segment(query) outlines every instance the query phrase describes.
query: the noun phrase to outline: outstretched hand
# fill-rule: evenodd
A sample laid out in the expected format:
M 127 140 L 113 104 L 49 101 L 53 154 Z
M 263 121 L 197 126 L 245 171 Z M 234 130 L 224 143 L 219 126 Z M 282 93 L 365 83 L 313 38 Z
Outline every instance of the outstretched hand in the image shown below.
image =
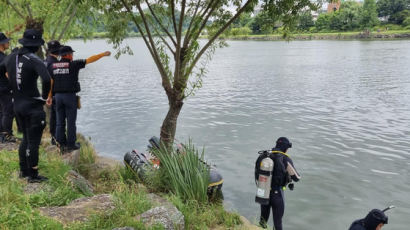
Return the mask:
M 111 54 L 111 52 L 110 51 L 106 51 L 105 53 L 104 51 L 104 56 L 110 56 Z
M 52 97 L 48 97 L 46 101 L 46 105 L 49 106 L 53 105 L 52 104 Z

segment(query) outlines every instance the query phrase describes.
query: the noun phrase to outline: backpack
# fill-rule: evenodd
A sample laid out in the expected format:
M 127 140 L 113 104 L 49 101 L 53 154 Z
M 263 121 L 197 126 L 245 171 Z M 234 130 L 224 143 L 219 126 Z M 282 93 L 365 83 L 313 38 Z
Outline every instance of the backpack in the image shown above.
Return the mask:
M 264 158 L 269 157 L 273 160 L 274 164 L 274 168 L 272 174 L 272 178 L 271 187 L 281 187 L 285 186 L 290 182 L 290 178 L 285 166 L 284 161 L 284 155 L 280 153 L 277 151 L 269 151 L 265 150 L 263 151 L 259 151 L 258 153 L 260 154 L 255 163 L 255 181 L 257 181 L 259 177 L 260 171 L 260 166 L 261 162 Z

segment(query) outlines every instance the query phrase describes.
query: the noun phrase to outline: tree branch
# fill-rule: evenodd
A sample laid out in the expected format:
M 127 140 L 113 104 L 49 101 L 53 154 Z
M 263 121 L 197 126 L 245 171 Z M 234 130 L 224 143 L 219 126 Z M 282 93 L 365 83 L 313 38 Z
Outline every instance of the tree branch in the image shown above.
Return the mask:
M 149 1 L 145 1 L 150 11 L 154 18 L 161 28 L 169 37 L 174 45 L 175 46 L 177 45 L 173 37 L 169 32 L 162 24 L 154 12 L 151 6 L 148 2 Z
M 177 37 L 177 46 L 175 58 L 174 80 L 174 88 L 178 91 L 180 91 L 182 87 L 181 88 L 182 84 L 180 82 L 181 71 L 182 67 L 181 64 L 183 61 L 186 52 L 184 51 L 186 50 L 181 47 L 182 35 L 182 28 L 184 17 L 186 0 L 182 0 L 181 3 L 181 11 L 178 26 Z
M 198 61 L 205 52 L 216 39 L 233 23 L 241 14 L 247 7 L 252 1 L 253 0 L 247 0 L 247 1 L 237 12 L 225 25 L 220 28 L 217 32 L 207 43 L 200 51 L 191 64 L 186 73 L 186 74 L 190 74 Z
M 66 13 L 67 12 L 71 11 L 71 9 L 73 6 L 74 1 L 71 1 L 69 5 L 67 5 L 67 6 L 61 14 L 60 17 L 57 18 L 57 20 L 61 20 Z M 60 24 L 61 23 L 55 23 L 55 26 L 51 36 L 51 40 L 54 40 L 58 29 Z
M 66 23 L 57 40 L 61 40 L 68 29 L 70 25 L 76 14 L 77 10 L 77 6 L 74 6 L 74 7 L 73 11 L 72 11 L 70 16 L 66 22 Z
M 183 47 L 186 47 L 188 45 L 188 41 L 187 37 L 188 37 L 191 31 L 191 28 L 193 23 L 196 19 L 197 14 L 199 9 L 200 3 L 201 5 L 201 0 L 198 0 L 198 2 L 194 11 L 194 15 L 193 13 L 192 18 L 190 22 L 187 30 L 186 33 L 183 44 Z
M 12 6 L 12 8 L 21 18 L 25 19 L 25 16 L 18 10 L 14 4 L 12 4 L 10 0 L 6 0 L 6 2 L 11 8 Z
M 162 78 L 162 83 L 165 90 L 169 96 L 172 94 L 172 88 L 167 74 L 164 68 L 163 63 L 161 63 L 158 53 L 155 46 L 155 43 L 152 36 L 144 13 L 139 0 L 134 0 L 135 3 L 140 14 L 146 30 L 147 36 L 152 48 L 152 53 L 151 53 L 154 59 L 155 59 Z
M 151 55 L 154 57 L 153 54 L 153 52 L 149 42 L 147 40 L 146 36 L 143 31 L 134 15 L 133 11 L 130 8 L 127 3 L 123 0 L 121 0 L 124 6 L 127 10 L 138 29 Z M 156 62 L 155 58 L 154 61 Z
M 202 31 L 205 27 L 210 17 L 216 9 L 216 7 L 218 3 L 218 1 L 212 0 L 207 8 L 203 13 L 201 16 L 201 18 L 205 17 L 205 18 L 202 23 L 199 29 L 195 35 L 193 40 L 197 40 L 199 37 Z M 191 39 L 191 35 L 190 34 L 188 39 Z M 189 42 L 191 40 L 188 40 L 188 44 Z
M 174 30 L 175 36 L 177 33 L 177 25 L 175 15 L 175 7 L 174 0 L 170 0 L 171 4 L 172 19 Z
M 154 25 L 155 34 L 154 35 L 158 36 L 168 48 L 175 57 L 175 52 L 169 44 L 165 39 L 159 32 L 157 28 L 156 29 Z
M 32 11 L 29 3 L 27 3 L 27 11 L 30 18 L 33 19 Z

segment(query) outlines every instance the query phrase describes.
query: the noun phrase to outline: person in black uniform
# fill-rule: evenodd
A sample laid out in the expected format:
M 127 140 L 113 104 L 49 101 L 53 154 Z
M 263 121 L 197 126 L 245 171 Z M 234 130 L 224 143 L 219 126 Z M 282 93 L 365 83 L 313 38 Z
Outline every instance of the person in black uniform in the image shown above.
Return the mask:
M 76 94 L 81 91 L 78 77 L 80 69 L 84 69 L 86 65 L 96 61 L 105 56 L 109 56 L 111 54 L 109 51 L 90 57 L 85 60 L 73 60 L 73 54 L 74 50 L 69 46 L 62 46 L 59 52 L 59 56 L 61 56 L 61 60 L 49 66 L 49 71 L 54 81 L 54 90 L 56 102 L 57 120 L 56 133 L 56 137 L 63 151 L 72 151 L 80 148 L 79 144 L 76 141 L 76 125 L 78 102 Z M 67 124 L 67 139 L 65 139 L 65 124 Z
M 23 139 L 19 147 L 20 173 L 20 177 L 27 177 L 29 183 L 37 182 L 41 182 L 48 179 L 38 174 L 39 147 L 43 131 L 46 124 L 45 119 L 45 113 L 42 107 L 46 101 L 49 106 L 52 100 L 50 91 L 51 83 L 51 78 L 43 61 L 35 54 L 44 42 L 41 31 L 29 29 L 24 32 L 23 38 L 18 41 L 24 46 L 9 55 L 0 67 L 0 72 L 7 71 L 12 89 L 14 102 L 14 109 L 17 117 L 20 121 L 23 129 Z M 42 94 L 38 91 L 37 80 L 40 75 L 42 82 Z
M 47 56 L 45 61 L 48 69 L 50 70 L 50 66 L 54 63 L 58 61 L 59 50 L 61 47 L 60 41 L 52 40 L 47 43 Z M 56 145 L 56 106 L 55 102 L 54 91 L 53 92 L 53 98 L 50 113 L 49 127 L 50 131 L 51 139 L 51 143 L 52 145 Z M 52 75 L 52 73 L 49 74 Z
M 0 142 L 15 142 L 16 140 L 13 135 L 12 126 L 14 114 L 11 89 L 8 78 L 4 72 L 0 74 Z M 0 63 L 2 63 L 6 57 L 5 52 L 9 47 L 9 43 L 10 39 L 6 37 L 4 33 L 0 33 Z
M 383 226 L 388 223 L 388 218 L 383 211 L 382 211 L 378 209 L 372 209 L 365 218 L 354 221 L 350 227 L 349 230 L 378 230 L 382 229 Z
M 261 211 L 260 224 L 263 228 L 267 228 L 267 222 L 269 218 L 270 214 L 270 209 L 272 209 L 274 228 L 276 230 L 283 230 L 282 222 L 282 218 L 284 214 L 285 205 L 284 200 L 284 194 L 283 187 L 279 186 L 271 185 L 271 186 L 269 205 L 261 205 Z M 300 176 L 294 167 L 293 162 L 286 152 L 290 148 L 292 147 L 292 143 L 285 137 L 280 137 L 276 142 L 275 148 L 272 148 L 272 152 L 276 154 L 283 154 L 283 163 L 286 168 L 287 173 L 289 174 L 292 180 L 296 182 L 300 180 Z M 289 189 L 293 191 L 293 183 L 289 184 Z

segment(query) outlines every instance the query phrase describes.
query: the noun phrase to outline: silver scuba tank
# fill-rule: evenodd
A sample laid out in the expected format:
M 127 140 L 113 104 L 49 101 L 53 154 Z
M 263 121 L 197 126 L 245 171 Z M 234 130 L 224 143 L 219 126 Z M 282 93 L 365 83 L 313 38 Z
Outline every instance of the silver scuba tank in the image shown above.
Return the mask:
M 263 205 L 268 205 L 269 203 L 270 192 L 271 188 L 272 174 L 274 166 L 274 163 L 272 159 L 268 156 L 262 160 L 260 164 L 259 176 L 257 180 L 257 190 L 255 200 L 255 202 L 259 203 Z

